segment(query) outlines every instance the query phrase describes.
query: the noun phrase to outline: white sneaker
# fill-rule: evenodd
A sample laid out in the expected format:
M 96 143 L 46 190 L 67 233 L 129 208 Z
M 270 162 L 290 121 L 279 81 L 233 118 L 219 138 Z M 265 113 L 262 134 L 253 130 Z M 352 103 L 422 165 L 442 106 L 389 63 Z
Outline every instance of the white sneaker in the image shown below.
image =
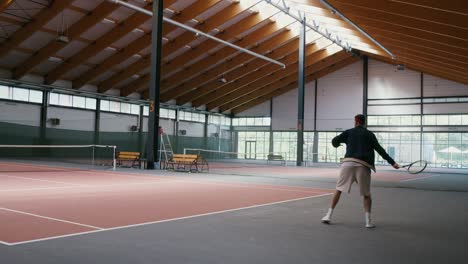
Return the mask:
M 367 223 L 366 223 L 365 227 L 368 228 L 375 228 L 376 227 L 373 223 L 369 222 Z
M 331 216 L 328 214 L 324 216 L 321 220 L 322 223 L 326 224 L 330 224 L 331 220 Z

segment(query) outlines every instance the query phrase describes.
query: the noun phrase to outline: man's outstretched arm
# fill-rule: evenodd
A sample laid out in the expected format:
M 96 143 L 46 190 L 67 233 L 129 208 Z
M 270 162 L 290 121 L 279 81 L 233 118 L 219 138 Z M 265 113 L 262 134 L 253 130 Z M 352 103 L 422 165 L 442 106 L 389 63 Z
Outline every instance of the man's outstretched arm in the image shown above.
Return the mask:
M 339 147 L 341 143 L 345 143 L 348 135 L 347 136 L 347 131 L 344 131 L 344 132 L 332 139 L 332 144 L 335 148 Z

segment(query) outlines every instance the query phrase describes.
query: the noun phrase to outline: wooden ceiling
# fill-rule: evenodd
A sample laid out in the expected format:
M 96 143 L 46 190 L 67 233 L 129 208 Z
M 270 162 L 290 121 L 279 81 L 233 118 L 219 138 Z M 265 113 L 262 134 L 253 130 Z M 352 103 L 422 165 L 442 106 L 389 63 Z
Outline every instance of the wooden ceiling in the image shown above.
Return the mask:
M 286 69 L 251 56 L 168 24 L 163 25 L 163 55 L 161 97 L 162 102 L 174 100 L 178 104 L 188 104 L 216 111 L 238 113 L 297 87 L 298 36 L 290 24 L 283 23 L 263 6 L 255 5 L 258 1 L 250 0 L 233 1 L 229 0 L 164 0 L 165 16 L 279 61 L 287 65 Z M 52 84 L 60 80 L 69 81 L 75 89 L 94 87 L 100 92 L 119 92 L 123 96 L 147 96 L 150 79 L 149 75 L 151 44 L 151 18 L 107 1 L 85 0 L 0 0 L 0 67 L 11 73 L 11 78 L 20 79 L 29 74 L 41 76 L 45 84 Z M 313 7 L 314 16 L 322 18 L 358 43 L 357 49 L 372 58 L 395 64 L 403 64 L 412 69 L 468 85 L 468 2 L 464 0 L 441 1 L 435 0 L 329 0 L 328 2 L 394 53 L 397 60 L 392 60 L 384 51 L 336 15 L 323 7 L 319 0 L 290 0 L 295 3 Z M 309 82 L 360 60 L 318 34 L 312 33 L 306 49 L 306 77 Z M 129 0 L 128 2 L 151 10 L 151 1 Z M 69 41 L 58 41 L 60 35 L 66 37 Z M 228 82 L 219 82 L 222 77 Z

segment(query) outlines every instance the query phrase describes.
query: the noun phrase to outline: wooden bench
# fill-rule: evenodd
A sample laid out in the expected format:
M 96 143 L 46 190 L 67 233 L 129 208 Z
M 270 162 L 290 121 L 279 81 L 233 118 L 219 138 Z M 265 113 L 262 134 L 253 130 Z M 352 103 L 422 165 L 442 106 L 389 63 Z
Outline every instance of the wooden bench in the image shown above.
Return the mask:
M 267 157 L 267 163 L 269 164 L 270 161 L 281 161 L 281 164 L 284 165 L 285 165 L 286 162 L 282 155 L 269 154 Z
M 135 152 L 119 151 L 116 156 L 117 166 L 123 166 L 124 162 L 128 162 L 132 164 L 131 165 L 130 167 L 135 167 L 140 168 L 141 166 L 141 161 L 140 154 L 139 152 Z
M 206 160 L 200 155 L 186 154 L 173 154 L 172 158 L 165 164 L 166 169 L 179 170 L 183 169 L 184 171 L 193 172 L 197 172 L 208 171 L 208 164 Z

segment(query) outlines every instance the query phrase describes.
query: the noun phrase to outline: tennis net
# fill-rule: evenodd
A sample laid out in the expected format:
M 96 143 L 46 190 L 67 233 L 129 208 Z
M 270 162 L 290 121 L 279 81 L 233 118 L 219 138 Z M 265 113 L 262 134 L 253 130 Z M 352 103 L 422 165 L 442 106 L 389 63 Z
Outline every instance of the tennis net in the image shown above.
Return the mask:
M 283 166 L 287 166 L 288 162 L 287 153 L 260 153 L 254 152 L 250 153 L 232 152 L 213 150 L 193 148 L 184 148 L 184 154 L 193 154 L 200 155 L 209 162 L 209 168 L 231 168 L 246 167 L 269 166 L 274 165 Z
M 11 172 L 48 171 L 71 170 L 102 169 L 115 169 L 116 165 L 116 146 L 108 145 L 0 145 L 0 172 Z

